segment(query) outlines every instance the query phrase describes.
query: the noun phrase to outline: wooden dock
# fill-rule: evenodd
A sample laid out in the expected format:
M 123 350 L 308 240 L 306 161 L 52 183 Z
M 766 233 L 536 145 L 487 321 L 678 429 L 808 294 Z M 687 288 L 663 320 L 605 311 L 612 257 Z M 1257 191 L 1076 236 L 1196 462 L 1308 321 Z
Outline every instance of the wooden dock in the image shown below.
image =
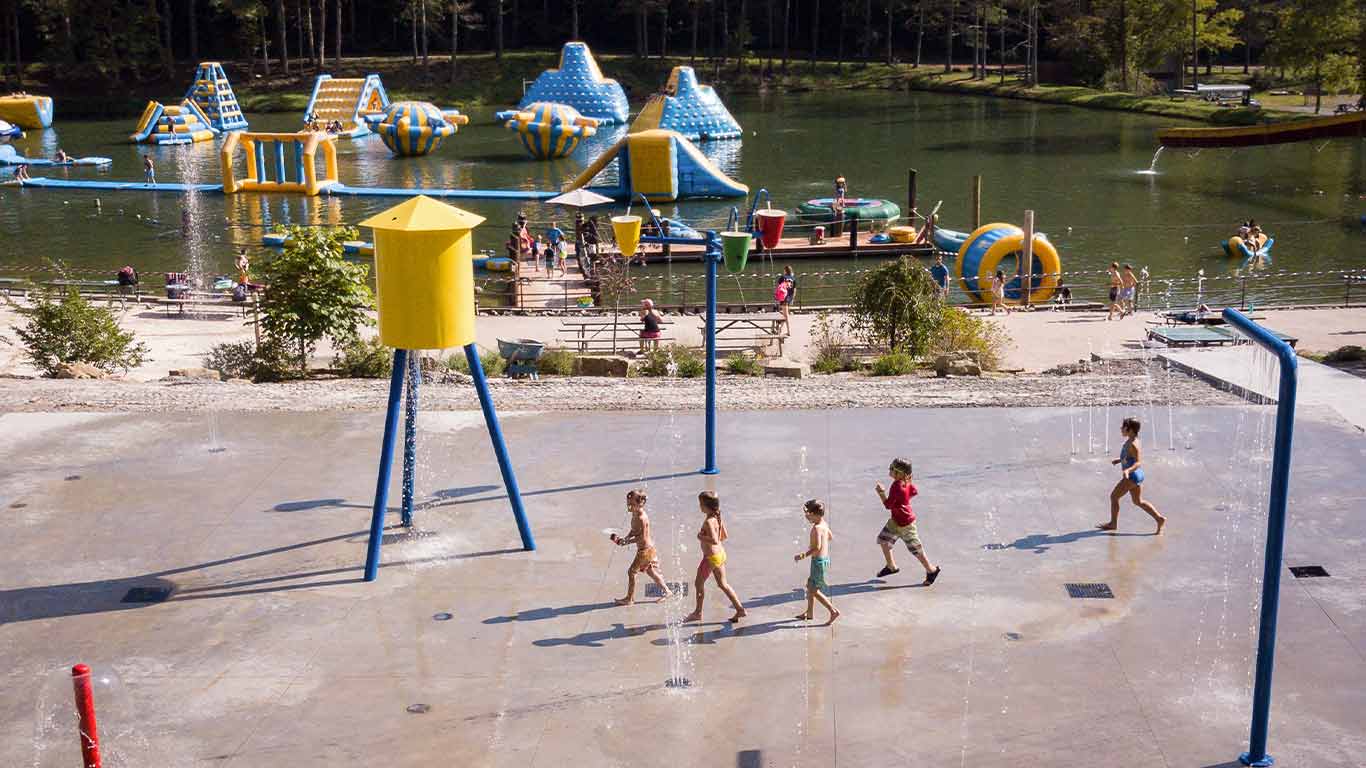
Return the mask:
M 877 258 L 892 258 L 904 255 L 920 257 L 930 257 L 937 253 L 933 243 L 870 243 L 871 233 L 860 233 L 852 244 L 848 235 L 827 237 L 824 243 L 812 246 L 807 237 L 783 238 L 771 252 L 756 248 L 750 251 L 750 260 L 765 259 L 781 260 L 804 259 L 840 259 L 860 257 Z M 702 262 L 703 246 L 671 246 L 666 250 L 663 246 L 643 244 L 640 250 L 648 264 L 662 264 L 670 262 Z

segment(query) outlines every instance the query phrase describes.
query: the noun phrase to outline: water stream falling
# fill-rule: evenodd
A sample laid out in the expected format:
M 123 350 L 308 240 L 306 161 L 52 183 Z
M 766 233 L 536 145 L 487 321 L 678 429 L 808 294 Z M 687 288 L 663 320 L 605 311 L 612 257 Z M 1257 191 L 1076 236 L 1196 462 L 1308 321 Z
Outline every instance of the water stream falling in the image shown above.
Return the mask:
M 680 497 L 677 483 L 668 483 L 665 504 L 669 517 L 668 527 L 670 560 L 666 583 L 670 574 L 678 574 L 678 588 L 674 589 L 671 597 L 661 602 L 668 645 L 668 676 L 666 685 L 670 691 L 683 691 L 696 684 L 690 643 L 684 638 L 682 618 L 686 613 L 690 597 L 684 595 L 682 585 L 686 584 L 684 563 L 687 525 L 683 513 L 688 505 L 688 499 Z M 665 427 L 669 440 L 669 455 L 671 459 L 680 456 L 683 449 L 683 436 L 674 412 L 670 409 Z M 676 368 L 670 352 L 670 365 Z
M 1135 173 L 1142 175 L 1156 175 L 1159 173 L 1156 169 L 1159 159 L 1165 147 L 1159 146 L 1152 157 L 1149 168 L 1145 170 L 1140 170 Z
M 191 161 L 193 149 L 190 145 L 181 145 L 176 150 L 176 164 L 185 183 L 189 185 L 188 191 L 180 199 L 179 229 L 163 232 L 160 236 L 182 238 L 186 260 L 184 268 L 187 283 L 190 291 L 201 291 L 211 287 L 207 273 L 206 257 L 210 238 L 209 231 L 205 218 L 202 196 L 195 188 L 199 181 L 200 170 L 199 165 Z M 221 442 L 219 413 L 213 407 L 206 409 L 207 431 L 206 449 L 210 453 L 222 453 L 225 449 Z

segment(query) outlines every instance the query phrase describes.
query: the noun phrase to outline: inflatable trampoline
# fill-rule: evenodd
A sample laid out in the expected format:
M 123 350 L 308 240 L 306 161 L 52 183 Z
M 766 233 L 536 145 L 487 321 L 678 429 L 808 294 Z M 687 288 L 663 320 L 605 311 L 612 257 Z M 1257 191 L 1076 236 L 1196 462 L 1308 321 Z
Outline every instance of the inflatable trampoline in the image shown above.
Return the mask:
M 969 298 L 977 303 L 991 303 L 991 279 L 998 270 L 1006 272 L 1005 297 L 1008 303 L 1022 303 L 1025 299 L 1023 281 L 1019 274 L 1018 263 L 1023 257 L 1024 233 L 1018 226 L 1002 223 L 991 223 L 978 228 L 967 236 L 959 250 L 954 269 L 954 275 Z M 1042 233 L 1036 233 L 1033 240 L 1029 303 L 1043 303 L 1049 301 L 1057 287 L 1061 270 L 1060 258 L 1055 248 Z
M 13 146 L 5 145 L 0 147 L 0 166 L 13 166 L 24 165 L 32 167 L 69 166 L 102 166 L 112 164 L 112 159 L 105 157 L 89 157 L 71 158 L 63 163 L 44 158 L 28 158 L 20 155 Z
M 53 103 L 51 97 L 20 94 L 0 96 L 0 119 L 24 129 L 38 130 L 51 127 L 53 112 Z
M 863 221 L 878 220 L 890 222 L 899 218 L 900 212 L 899 206 L 889 200 L 865 198 L 846 198 L 844 202 L 844 218 L 857 218 Z M 834 206 L 834 198 L 816 198 L 797 205 L 798 220 L 807 223 L 821 223 L 835 221 Z

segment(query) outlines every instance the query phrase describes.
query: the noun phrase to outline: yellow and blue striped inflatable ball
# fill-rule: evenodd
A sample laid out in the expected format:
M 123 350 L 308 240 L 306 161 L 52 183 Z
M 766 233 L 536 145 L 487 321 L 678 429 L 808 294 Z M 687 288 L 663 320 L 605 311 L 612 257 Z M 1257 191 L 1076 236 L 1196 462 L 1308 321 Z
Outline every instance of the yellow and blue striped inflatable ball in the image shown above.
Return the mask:
M 516 132 L 524 149 L 533 159 L 544 160 L 564 157 L 570 154 L 578 147 L 581 140 L 595 134 L 599 120 L 582 116 L 573 106 L 553 102 L 534 102 L 521 109 L 503 111 L 496 113 L 495 118 L 508 129 Z
M 455 133 L 458 125 L 468 123 L 468 118 L 453 111 L 444 112 L 428 102 L 403 101 L 390 104 L 376 129 L 386 147 L 394 154 L 400 156 L 419 156 L 426 155 L 438 148 L 445 138 Z

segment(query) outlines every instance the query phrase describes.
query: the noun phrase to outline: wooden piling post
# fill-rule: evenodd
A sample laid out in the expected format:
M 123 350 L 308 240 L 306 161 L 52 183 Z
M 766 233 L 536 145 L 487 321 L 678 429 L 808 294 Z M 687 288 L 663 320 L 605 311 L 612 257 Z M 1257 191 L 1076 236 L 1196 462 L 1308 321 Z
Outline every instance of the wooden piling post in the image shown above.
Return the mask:
M 972 182 L 971 201 L 971 218 L 972 226 L 971 230 L 974 231 L 981 226 L 981 195 L 982 179 L 981 175 L 975 175 Z
M 850 215 L 848 219 L 849 225 L 849 245 L 851 252 L 856 253 L 858 249 L 859 219 L 858 215 Z
M 1022 304 L 1028 309 L 1030 304 L 1030 295 L 1032 291 L 1032 274 L 1034 227 L 1034 210 L 1025 210 L 1024 215 L 1024 223 L 1023 256 L 1019 263 L 1020 277 L 1020 282 L 1022 293 Z
M 917 209 L 917 170 L 913 168 L 908 170 L 908 201 L 907 220 L 910 225 L 915 226 L 916 224 L 915 217 Z

